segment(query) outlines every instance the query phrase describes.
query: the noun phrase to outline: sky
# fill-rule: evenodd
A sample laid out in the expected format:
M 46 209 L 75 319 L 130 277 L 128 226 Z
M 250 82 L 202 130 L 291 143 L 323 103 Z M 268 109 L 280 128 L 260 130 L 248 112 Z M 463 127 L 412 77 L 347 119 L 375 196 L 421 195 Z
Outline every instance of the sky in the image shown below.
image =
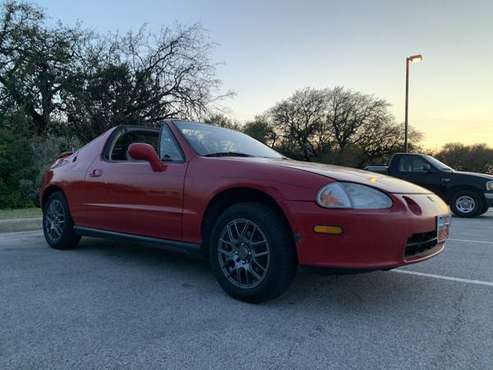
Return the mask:
M 167 25 L 200 23 L 208 32 L 210 37 L 217 45 L 211 57 L 219 63 L 217 75 L 223 82 L 223 91 L 234 90 L 236 96 L 223 102 L 230 116 L 241 121 L 250 119 L 291 95 L 295 90 L 306 87 L 320 88 L 342 86 L 386 99 L 391 105 L 391 110 L 398 122 L 404 122 L 405 57 L 419 52 L 424 58 L 423 62 L 411 65 L 409 123 L 424 134 L 423 144 L 434 151 L 446 142 L 460 142 L 465 144 L 486 143 L 493 147 L 493 1 L 461 0 L 393 1 L 269 0 L 184 0 L 178 1 L 158 0 L 87 0 L 83 1 L 45 0 L 36 2 L 54 19 L 70 25 L 79 21 L 86 27 L 99 32 L 136 30 L 145 23 L 155 30 Z

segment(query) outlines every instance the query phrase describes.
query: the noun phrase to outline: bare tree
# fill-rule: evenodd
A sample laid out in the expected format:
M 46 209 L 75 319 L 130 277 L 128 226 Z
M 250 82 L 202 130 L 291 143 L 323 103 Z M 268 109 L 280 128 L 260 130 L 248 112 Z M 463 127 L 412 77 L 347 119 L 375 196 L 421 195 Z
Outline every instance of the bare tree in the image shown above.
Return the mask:
M 289 155 L 307 160 L 320 160 L 355 166 L 361 166 L 375 159 L 383 158 L 390 153 L 397 151 L 401 148 L 403 139 L 401 126 L 396 124 L 394 118 L 388 109 L 390 105 L 383 99 L 338 87 L 331 89 L 312 89 L 308 88 L 297 91 L 290 97 L 274 106 L 267 114 L 282 139 L 278 145 L 278 149 Z M 420 139 L 418 133 L 413 132 L 411 139 L 415 142 Z
M 380 127 L 387 126 L 392 123 L 393 118 L 388 111 L 389 104 L 384 99 L 378 99 L 372 96 L 359 93 L 344 89 L 340 87 L 324 91 L 327 98 L 325 129 L 330 132 L 338 147 L 339 151 L 343 152 L 347 145 L 363 142 L 374 132 L 385 133 Z
M 91 136 L 118 123 L 142 123 L 155 124 L 164 119 L 172 117 L 192 118 L 204 115 L 208 110 L 209 105 L 219 98 L 214 93 L 221 83 L 215 76 L 215 65 L 210 61 L 209 53 L 213 45 L 208 39 L 203 29 L 198 24 L 189 27 L 179 26 L 175 29 L 164 28 L 156 35 L 144 27 L 136 33 L 131 32 L 123 36 L 116 34 L 92 40 L 86 47 L 86 53 L 79 67 L 79 72 L 72 89 L 66 91 L 65 99 L 69 102 L 67 112 L 69 124 Z
M 493 148 L 489 147 L 485 144 L 465 145 L 461 143 L 449 143 L 444 145 L 440 151 L 435 154 L 436 157 L 445 163 L 458 170 L 479 172 L 493 174 Z
M 323 115 L 326 102 L 324 91 L 308 88 L 297 91 L 290 97 L 274 106 L 268 113 L 270 116 L 274 125 L 281 135 L 283 143 L 281 145 L 289 147 L 302 153 L 302 158 L 308 161 L 319 155 L 325 143 L 321 140 L 316 140 L 321 138 L 320 133 L 323 126 Z
M 243 132 L 252 137 L 273 148 L 278 144 L 279 135 L 276 131 L 274 126 L 268 114 L 264 114 L 255 116 L 253 120 L 246 122 L 243 128 Z
M 241 126 L 240 123 L 222 113 L 216 113 L 218 112 L 214 113 L 210 113 L 207 115 L 202 119 L 204 123 L 206 123 L 217 126 L 236 130 L 241 130 Z
M 175 117 L 191 118 L 204 115 L 214 103 L 226 95 L 217 94 L 221 82 L 215 77 L 216 65 L 210 58 L 210 52 L 214 46 L 200 25 L 164 27 L 157 33 L 150 32 L 144 25 L 138 32 L 102 36 L 83 30 L 80 26 L 68 27 L 60 23 L 53 25 L 49 23 L 43 10 L 26 2 L 9 1 L 3 5 L 0 17 L 0 97 L 2 110 L 21 111 L 29 117 L 37 135 L 45 134 L 51 129 L 72 131 L 84 141 L 119 123 L 142 123 L 155 124 L 164 118 Z

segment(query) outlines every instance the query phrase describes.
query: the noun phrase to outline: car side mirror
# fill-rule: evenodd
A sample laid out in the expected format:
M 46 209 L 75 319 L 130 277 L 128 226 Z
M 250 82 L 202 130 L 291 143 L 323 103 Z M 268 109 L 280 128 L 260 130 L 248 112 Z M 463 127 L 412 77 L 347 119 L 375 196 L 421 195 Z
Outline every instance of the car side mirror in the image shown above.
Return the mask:
M 155 150 L 151 145 L 144 143 L 132 143 L 128 148 L 128 152 L 131 157 L 136 160 L 144 160 L 149 162 L 151 167 L 154 172 L 162 172 L 166 170 L 167 166 L 160 160 L 158 155 Z

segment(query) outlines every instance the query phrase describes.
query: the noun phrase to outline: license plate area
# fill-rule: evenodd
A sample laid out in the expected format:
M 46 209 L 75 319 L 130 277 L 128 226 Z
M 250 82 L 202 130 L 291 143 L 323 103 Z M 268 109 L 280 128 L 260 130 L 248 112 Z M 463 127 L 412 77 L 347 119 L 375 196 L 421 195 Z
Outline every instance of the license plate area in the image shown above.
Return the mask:
M 450 215 L 443 215 L 437 217 L 437 241 L 438 243 L 442 243 L 449 238 L 450 225 L 450 221 L 451 219 Z

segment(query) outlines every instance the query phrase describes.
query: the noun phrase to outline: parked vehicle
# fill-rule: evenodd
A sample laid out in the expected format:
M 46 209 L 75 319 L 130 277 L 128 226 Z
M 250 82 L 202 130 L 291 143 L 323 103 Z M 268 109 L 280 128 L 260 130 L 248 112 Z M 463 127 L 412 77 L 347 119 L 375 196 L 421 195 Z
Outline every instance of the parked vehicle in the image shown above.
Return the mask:
M 103 134 L 76 152 L 60 157 L 45 174 L 40 192 L 40 199 L 43 209 L 43 230 L 48 244 L 57 249 L 75 248 L 82 236 L 105 237 L 147 242 L 184 251 L 196 251 L 208 256 L 213 273 L 224 290 L 234 298 L 252 302 L 260 302 L 280 296 L 291 284 L 299 266 L 356 271 L 385 270 L 429 259 L 443 250 L 449 227 L 449 209 L 441 199 L 424 188 L 390 177 L 348 168 L 292 161 L 250 137 L 239 132 L 210 125 L 173 120 L 164 122 L 160 129 L 125 126 L 116 127 Z
M 445 202 L 449 204 L 451 209 L 454 214 L 460 217 L 475 217 L 487 212 L 489 207 L 493 207 L 493 176 L 485 174 L 457 171 L 429 155 L 419 154 L 398 153 L 392 156 L 388 166 L 369 166 L 365 168 L 367 170 L 390 175 L 417 184 L 430 190 L 441 197 Z

